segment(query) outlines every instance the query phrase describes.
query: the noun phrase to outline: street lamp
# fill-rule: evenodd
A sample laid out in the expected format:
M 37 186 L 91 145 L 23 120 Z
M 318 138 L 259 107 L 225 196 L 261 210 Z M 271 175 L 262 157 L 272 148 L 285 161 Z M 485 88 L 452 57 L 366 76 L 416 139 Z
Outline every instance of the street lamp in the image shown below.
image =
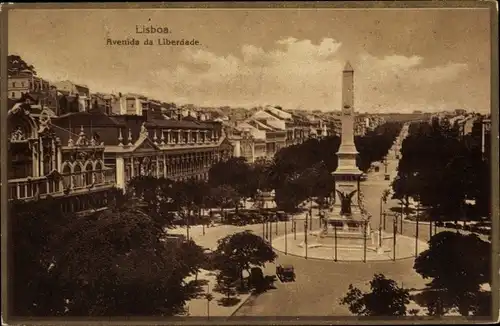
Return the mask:
M 383 194 L 380 199 L 380 207 L 379 222 L 380 227 L 382 224 L 383 208 L 383 201 L 384 199 Z M 385 225 L 384 228 L 385 230 Z
M 189 210 L 188 213 L 186 217 L 186 232 L 188 242 L 190 238 L 189 230 L 190 232 L 190 225 L 189 214 Z
M 284 230 L 285 240 L 285 255 L 287 255 L 287 222 L 288 216 L 286 216 L 284 225 L 285 231 Z
M 262 215 L 261 214 L 262 224 L 262 238 L 265 239 L 266 239 L 265 232 L 265 221 Z
M 416 215 L 416 228 L 415 245 L 415 257 L 417 257 L 418 253 L 418 243 L 419 233 L 419 229 L 420 207 L 420 200 L 418 203 Z
M 396 258 L 396 242 L 397 224 L 397 215 L 394 215 L 393 224 L 393 259 L 395 262 Z
M 269 227 L 269 242 L 272 246 L 272 223 L 271 219 L 268 223 Z
M 367 238 L 366 240 L 367 234 L 367 221 L 365 221 L 363 227 L 364 248 L 363 257 L 363 262 L 366 262 L 367 244 Z
M 278 213 L 276 213 L 275 216 L 275 234 L 278 235 Z
M 334 224 L 334 260 L 336 263 L 337 259 L 337 226 L 338 225 Z
M 400 228 L 400 234 L 403 234 L 403 210 L 404 210 L 403 206 L 403 202 L 401 202 L 401 213 Z
M 207 319 L 210 319 L 210 303 L 213 299 L 214 298 L 212 294 L 210 293 L 206 293 L 205 297 L 207 301 Z M 208 290 L 206 291 L 208 292 L 209 290 L 209 285 L 207 285 Z
M 296 223 L 298 222 L 294 221 L 293 222 L 293 228 L 294 236 L 294 240 L 296 240 Z
M 307 259 L 308 250 L 307 239 L 307 221 L 308 220 L 304 221 L 304 236 L 305 252 L 305 258 Z

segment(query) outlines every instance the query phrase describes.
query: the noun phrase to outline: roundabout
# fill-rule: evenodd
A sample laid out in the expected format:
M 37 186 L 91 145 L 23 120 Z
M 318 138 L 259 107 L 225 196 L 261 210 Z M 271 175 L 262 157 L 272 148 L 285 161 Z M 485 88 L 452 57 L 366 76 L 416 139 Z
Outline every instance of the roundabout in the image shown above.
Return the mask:
M 272 247 L 278 252 L 307 259 L 314 259 L 335 261 L 352 262 L 387 261 L 414 258 L 416 253 L 419 254 L 429 248 L 426 242 L 410 237 L 397 234 L 395 240 L 395 256 L 394 253 L 394 240 L 393 235 L 383 234 L 384 241 L 382 248 L 377 248 L 370 239 L 366 245 L 349 245 L 337 244 L 336 247 L 333 240 L 331 244 L 321 243 L 318 242 L 308 233 L 310 240 L 306 246 L 305 232 L 297 232 L 277 237 L 272 240 Z

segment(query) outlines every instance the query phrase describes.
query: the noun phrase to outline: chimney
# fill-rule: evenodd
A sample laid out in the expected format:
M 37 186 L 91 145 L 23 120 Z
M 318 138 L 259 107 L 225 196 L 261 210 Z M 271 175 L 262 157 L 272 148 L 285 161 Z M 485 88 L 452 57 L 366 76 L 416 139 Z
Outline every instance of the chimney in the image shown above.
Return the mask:
M 180 121 L 182 120 L 182 115 L 180 107 L 177 111 L 177 120 Z

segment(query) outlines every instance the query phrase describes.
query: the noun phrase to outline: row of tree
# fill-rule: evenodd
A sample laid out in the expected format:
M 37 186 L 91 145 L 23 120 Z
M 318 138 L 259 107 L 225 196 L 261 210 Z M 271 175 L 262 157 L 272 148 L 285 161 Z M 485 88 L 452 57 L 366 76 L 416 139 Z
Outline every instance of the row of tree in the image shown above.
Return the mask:
M 433 236 L 429 242 L 429 249 L 421 253 L 416 259 L 414 265 L 414 270 L 425 279 L 431 280 L 425 288 L 411 295 L 410 290 L 399 286 L 393 281 L 380 274 L 376 275 L 370 283 L 370 291 L 366 292 L 350 285 L 347 294 L 340 300 L 341 304 L 346 305 L 353 314 L 368 316 L 395 316 L 416 315 L 419 311 L 414 309 L 408 310 L 407 306 L 411 299 L 427 310 L 427 315 L 434 316 L 442 316 L 455 309 L 463 316 L 491 316 L 492 311 L 491 290 L 482 290 L 480 286 L 486 283 L 491 284 L 491 243 L 481 240 L 474 234 L 465 235 L 454 232 L 444 231 Z
M 212 254 L 205 253 L 203 249 L 191 240 L 169 234 L 168 229 L 176 223 L 171 211 L 177 211 L 185 217 L 195 213 L 205 199 L 197 187 L 208 185 L 191 180 L 186 182 L 173 182 L 169 180 L 141 177 L 131 181 L 129 191 L 124 195 L 120 189 L 112 190 L 107 196 L 111 199 L 106 210 L 84 214 L 64 213 L 56 199 L 48 198 L 35 201 L 17 201 L 10 204 L 10 216 L 12 231 L 12 296 L 11 315 L 24 316 L 119 316 L 136 315 L 168 316 L 178 314 L 184 311 L 185 302 L 198 294 L 195 287 L 185 279 L 191 275 L 197 275 L 201 268 L 219 270 L 219 289 L 224 293 L 230 293 L 239 279 L 243 287 L 243 272 L 253 266 L 260 266 L 276 257 L 271 247 L 258 236 L 248 232 L 233 234 L 219 241 L 218 249 Z
M 296 210 L 300 204 L 306 200 L 314 197 L 321 204 L 325 204 L 329 201 L 334 189 L 334 180 L 331 174 L 337 167 L 337 158 L 336 153 L 340 145 L 340 138 L 336 136 L 331 136 L 320 139 L 310 139 L 303 143 L 286 147 L 280 150 L 271 162 L 261 161 L 251 165 L 242 158 L 234 158 L 228 161 L 219 163 L 213 166 L 209 173 L 209 182 L 213 185 L 226 185 L 232 187 L 243 198 L 256 197 L 258 190 L 266 191 L 275 190 L 275 199 L 279 209 L 290 212 Z M 373 162 L 383 160 L 402 128 L 402 122 L 387 122 L 368 132 L 363 136 L 355 136 L 355 143 L 360 153 L 357 159 L 357 164 L 360 169 L 366 172 Z
M 185 301 L 189 299 L 191 294 L 184 280 L 199 269 L 204 257 L 203 249 L 190 241 L 172 241 L 162 226 L 162 221 L 147 207 L 136 204 L 117 190 L 112 194 L 113 200 L 107 210 L 88 214 L 63 213 L 58 207 L 58 200 L 50 198 L 35 201 L 10 203 L 10 218 L 12 230 L 12 267 L 10 275 L 12 279 L 12 296 L 11 315 L 26 316 L 87 316 L 172 315 L 183 311 Z
M 491 199 L 491 183 L 490 162 L 489 158 L 484 159 L 481 150 L 481 122 L 477 123 L 469 135 L 460 135 L 458 126 L 452 126 L 448 121 L 435 118 L 430 122 L 417 122 L 410 125 L 408 137 L 402 141 L 402 157 L 399 162 L 398 169 L 398 175 L 393 184 L 394 197 L 399 199 L 408 207 L 411 198 L 420 202 L 423 207 L 429 208 L 429 213 L 433 218 L 453 220 L 490 215 Z M 466 200 L 476 201 L 473 207 L 466 206 Z

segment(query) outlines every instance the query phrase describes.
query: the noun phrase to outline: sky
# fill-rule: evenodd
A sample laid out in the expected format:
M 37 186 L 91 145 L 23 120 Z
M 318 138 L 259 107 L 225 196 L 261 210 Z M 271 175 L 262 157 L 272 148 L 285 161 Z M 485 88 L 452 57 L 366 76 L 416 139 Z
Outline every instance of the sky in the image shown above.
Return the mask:
M 479 112 L 490 112 L 490 18 L 488 9 L 252 9 L 222 10 L 157 9 L 151 10 L 93 9 L 89 10 L 13 10 L 9 12 L 8 33 L 9 53 L 19 55 L 37 70 L 38 75 L 51 81 L 68 80 L 89 86 L 91 92 L 138 93 L 163 101 L 204 106 L 238 106 L 279 105 L 286 109 L 325 110 L 341 110 L 342 69 L 348 60 L 354 69 L 354 106 L 357 111 L 371 113 L 451 110 L 463 108 Z M 145 38 L 155 41 L 159 38 L 197 40 L 201 44 L 190 46 L 143 45 Z M 170 28 L 170 34 L 136 34 L 136 25 L 164 26 Z M 136 38 L 140 46 L 107 45 L 107 38 L 115 40 Z

